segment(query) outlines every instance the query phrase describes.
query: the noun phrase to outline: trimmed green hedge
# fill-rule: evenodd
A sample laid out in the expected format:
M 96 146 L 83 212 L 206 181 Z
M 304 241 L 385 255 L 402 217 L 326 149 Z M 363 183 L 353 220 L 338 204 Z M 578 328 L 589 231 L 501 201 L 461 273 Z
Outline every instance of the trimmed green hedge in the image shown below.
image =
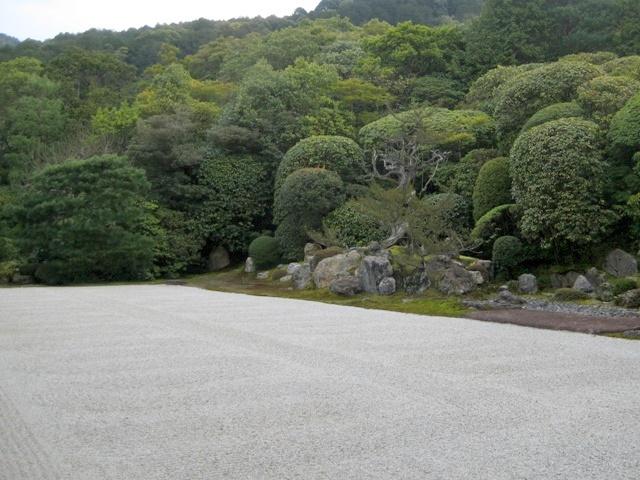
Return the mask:
M 279 264 L 281 259 L 279 244 L 275 238 L 268 236 L 260 236 L 251 242 L 248 251 L 250 257 L 254 260 L 255 264 L 258 269 L 269 269 Z
M 489 161 L 483 165 L 477 178 L 473 194 L 473 214 L 474 220 L 478 220 L 489 211 L 498 206 L 508 204 L 512 202 L 511 189 L 512 184 L 510 175 L 508 158 L 501 157 Z
M 313 136 L 300 141 L 286 153 L 279 165 L 276 177 L 275 189 L 277 193 L 288 176 L 297 170 L 304 168 L 321 168 L 335 172 L 347 183 L 357 182 L 359 175 L 364 174 L 364 153 L 357 143 L 347 137 L 333 136 Z

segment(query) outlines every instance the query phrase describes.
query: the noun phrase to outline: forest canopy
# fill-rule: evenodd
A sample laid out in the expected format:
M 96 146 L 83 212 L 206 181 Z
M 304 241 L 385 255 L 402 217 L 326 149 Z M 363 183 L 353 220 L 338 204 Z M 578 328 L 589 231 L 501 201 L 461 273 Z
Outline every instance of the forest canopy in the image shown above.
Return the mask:
M 529 263 L 551 262 L 562 256 L 590 259 L 604 244 L 640 248 L 640 3 L 634 0 L 409 0 L 405 1 L 323 0 L 312 13 L 298 9 L 292 16 L 215 21 L 204 20 L 116 32 L 103 30 L 61 35 L 44 42 L 0 37 L 0 281 L 20 271 L 48 283 L 175 276 L 207 270 L 212 252 L 224 249 L 235 261 L 245 258 L 251 244 L 268 265 L 275 260 L 300 260 L 306 243 L 314 240 L 347 248 L 374 240 L 435 252 L 448 250 L 489 257 L 498 238 L 498 252 L 521 244 Z

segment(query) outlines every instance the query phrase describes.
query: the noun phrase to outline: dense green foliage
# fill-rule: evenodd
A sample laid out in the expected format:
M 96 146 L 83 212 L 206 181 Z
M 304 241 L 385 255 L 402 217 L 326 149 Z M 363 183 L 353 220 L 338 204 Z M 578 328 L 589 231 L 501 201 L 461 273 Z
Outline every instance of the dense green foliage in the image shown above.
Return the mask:
M 509 236 L 501 236 L 493 243 L 492 258 L 494 271 L 497 277 L 508 276 L 513 274 L 517 266 L 521 264 L 524 259 L 524 247 L 521 241 L 517 237 Z
M 511 178 L 509 170 L 509 159 L 501 157 L 489 161 L 483 165 L 479 172 L 473 193 L 473 217 L 477 221 L 489 211 L 496 207 L 511 203 Z
M 514 139 L 517 132 L 532 115 L 544 107 L 560 102 L 566 102 L 573 99 L 579 86 L 601 74 L 599 68 L 590 64 L 577 62 L 557 62 L 534 69 L 515 77 L 503 86 L 498 97 L 494 114 L 496 119 L 499 137 L 505 145 L 510 145 Z
M 634 97 L 630 100 L 624 106 L 614 117 L 612 121 L 609 136 L 612 146 L 620 150 L 625 154 L 629 155 L 640 150 L 640 94 Z
M 356 24 L 361 24 L 373 19 L 377 19 L 392 23 L 396 23 L 409 20 L 417 23 L 434 24 L 451 20 L 449 19 L 463 20 L 473 16 L 479 14 L 484 0 L 407 0 L 392 2 L 385 0 L 321 0 L 313 12 L 315 16 L 340 15 L 350 18 Z
M 633 290 L 638 288 L 638 284 L 637 281 L 631 278 L 615 278 L 610 281 L 612 288 L 612 292 L 614 296 L 620 295 L 628 291 Z
M 263 165 L 256 159 L 247 155 L 218 155 L 205 159 L 200 166 L 198 176 L 198 185 L 201 196 L 194 213 L 195 221 L 200 236 L 215 245 L 222 245 L 232 252 L 241 252 L 245 250 L 249 240 L 264 220 L 270 200 L 269 179 Z
M 518 138 L 511 153 L 511 175 L 513 179 L 513 193 L 516 201 L 523 209 L 521 228 L 524 235 L 546 247 L 562 247 L 588 244 L 597 239 L 611 222 L 611 216 L 603 203 L 603 189 L 605 165 L 598 149 L 598 130 L 595 124 L 580 119 L 564 119 L 546 123 L 528 131 Z
M 255 261 L 255 266 L 259 269 L 269 269 L 279 264 L 280 260 L 280 248 L 277 240 L 270 236 L 260 236 L 251 242 L 248 249 L 248 254 Z
M 310 230 L 316 230 L 321 227 L 323 218 L 337 207 L 343 203 L 345 199 L 344 184 L 336 172 L 318 168 L 304 168 L 295 171 L 285 179 L 275 198 L 274 207 L 274 220 L 278 227 L 275 237 L 279 240 L 284 259 L 293 260 L 300 258 Z
M 18 41 L 0 35 L 0 278 L 7 280 L 17 271 L 34 273 L 47 282 L 174 276 L 203 270 L 212 248 L 223 247 L 239 261 L 260 232 L 276 230 L 275 238 L 263 241 L 279 247 L 285 260 L 301 260 L 303 245 L 318 233 L 329 243 L 349 247 L 380 240 L 423 252 L 465 253 L 490 257 L 499 237 L 518 237 L 530 263 L 556 261 L 569 255 L 575 262 L 594 258 L 610 247 L 640 248 L 640 2 L 633 0 L 323 0 L 312 13 L 298 9 L 292 16 L 216 21 L 201 20 L 123 31 L 93 30 L 80 34 L 62 34 L 46 42 Z M 46 205 L 58 205 L 68 222 L 40 216 Z M 47 186 L 67 182 L 69 196 Z M 90 177 L 97 182 L 92 190 L 85 186 Z
M 374 241 L 381 241 L 388 235 L 373 217 L 354 208 L 349 202 L 328 214 L 324 221 L 323 226 L 325 232 L 330 232 L 340 246 L 344 247 L 365 246 Z
M 348 138 L 333 136 L 313 136 L 300 141 L 285 154 L 280 163 L 277 171 L 275 188 L 277 192 L 287 177 L 293 172 L 302 168 L 321 168 L 336 172 L 346 183 L 354 183 L 365 173 L 364 162 L 364 153 L 356 142 Z
M 154 222 L 144 200 L 149 187 L 142 170 L 131 167 L 125 158 L 113 156 L 102 156 L 80 161 L 71 161 L 61 165 L 48 167 L 34 177 L 31 185 L 22 195 L 16 215 L 16 227 L 19 233 L 21 252 L 35 268 L 37 279 L 53 284 L 84 281 L 145 279 L 150 272 L 153 260 L 154 239 L 146 234 L 146 225 Z
M 523 127 L 522 132 L 529 130 L 534 127 L 541 125 L 550 121 L 557 120 L 564 118 L 582 118 L 585 114 L 585 113 L 581 106 L 576 102 L 566 102 L 564 103 L 556 103 L 543 108 L 530 117 Z
M 514 204 L 506 204 L 494 208 L 486 213 L 476 222 L 475 226 L 471 232 L 471 238 L 476 248 L 485 255 L 490 255 L 494 243 L 499 237 L 506 236 L 516 236 L 519 232 L 518 225 L 521 215 L 519 207 Z

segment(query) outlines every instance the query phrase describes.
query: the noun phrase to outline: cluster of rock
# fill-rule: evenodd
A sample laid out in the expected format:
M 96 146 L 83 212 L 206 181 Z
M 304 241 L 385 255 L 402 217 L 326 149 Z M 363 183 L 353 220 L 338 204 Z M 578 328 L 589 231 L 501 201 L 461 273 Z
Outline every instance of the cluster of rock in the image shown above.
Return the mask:
M 551 286 L 555 289 L 572 289 L 581 293 L 593 295 L 599 299 L 607 302 L 613 300 L 612 286 L 606 281 L 606 277 L 604 273 L 595 268 L 591 268 L 582 274 L 577 272 L 570 272 L 563 274 L 552 274 L 550 277 Z M 518 279 L 518 289 L 521 293 L 528 294 L 535 294 L 539 290 L 537 278 L 531 274 L 523 274 Z
M 552 274 L 549 279 L 553 289 L 570 289 L 593 296 L 604 302 L 609 302 L 614 300 L 612 285 L 608 282 L 605 272 L 614 277 L 621 278 L 632 276 L 638 274 L 638 265 L 635 257 L 619 249 L 615 249 L 608 254 L 603 265 L 604 273 L 594 267 L 583 273 L 572 271 L 562 274 Z M 534 294 L 538 292 L 538 285 L 537 278 L 530 274 L 523 274 L 518 279 L 518 288 L 521 293 L 528 294 Z M 637 302 L 640 308 L 640 292 L 634 290 L 623 295 L 620 301 L 623 306 L 630 305 Z
M 286 275 L 279 279 L 284 282 L 290 282 L 295 289 L 326 288 L 337 295 L 352 296 L 361 293 L 392 295 L 399 289 L 411 294 L 419 294 L 433 287 L 448 295 L 462 295 L 472 292 L 480 285 L 490 280 L 491 262 L 477 260 L 467 267 L 460 261 L 444 254 L 425 258 L 409 255 L 401 259 L 375 242 L 365 248 L 356 248 L 344 251 L 339 249 L 324 249 L 315 244 L 306 244 L 304 262 L 288 264 Z M 246 273 L 256 271 L 252 261 L 248 258 L 245 268 Z

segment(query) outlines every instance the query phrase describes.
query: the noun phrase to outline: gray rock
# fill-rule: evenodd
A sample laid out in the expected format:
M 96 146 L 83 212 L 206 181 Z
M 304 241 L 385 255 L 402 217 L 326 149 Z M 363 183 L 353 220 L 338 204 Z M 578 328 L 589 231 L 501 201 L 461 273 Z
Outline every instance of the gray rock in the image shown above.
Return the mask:
M 292 275 L 286 275 L 282 277 L 281 277 L 279 281 L 282 283 L 287 283 L 292 281 Z
M 476 280 L 476 275 L 465 269 L 462 264 L 445 255 L 437 255 L 428 259 L 425 263 L 425 271 L 431 282 L 436 285 L 439 291 L 448 295 L 462 295 L 470 292 L 476 289 L 477 285 Z
M 614 298 L 613 288 L 611 284 L 607 282 L 603 282 L 605 283 L 600 284 L 596 290 L 596 295 L 599 300 L 603 302 L 613 302 Z
M 310 266 L 308 263 L 303 263 L 292 275 L 292 279 L 293 285 L 295 289 L 302 290 L 306 289 L 310 287 L 312 283 L 312 276 Z
M 364 292 L 371 293 L 377 293 L 379 284 L 384 278 L 393 276 L 393 269 L 388 258 L 384 256 L 365 256 L 357 270 L 357 275 L 360 280 L 362 289 Z
M 337 295 L 346 296 L 354 296 L 362 292 L 361 288 L 360 279 L 354 276 L 345 276 L 333 280 L 330 285 L 329 288 L 331 292 Z
M 507 287 L 503 285 L 499 291 L 498 296 L 494 302 L 502 306 L 513 306 L 518 307 L 526 304 L 528 302 L 522 298 L 511 293 Z
M 453 263 L 452 259 L 448 256 L 444 255 L 436 255 L 427 259 L 424 264 L 425 270 L 428 276 L 433 280 L 437 280 L 442 275 L 444 271 L 452 267 Z
M 268 272 L 259 272 L 256 277 L 257 279 L 262 280 L 268 280 L 270 276 L 270 273 Z
M 640 339 L 640 329 L 636 329 L 638 330 L 630 330 L 623 332 L 623 336 L 626 338 L 633 339 Z
M 396 280 L 392 277 L 387 277 L 382 280 L 379 284 L 378 288 L 378 292 L 382 295 L 393 295 L 396 291 Z
M 361 254 L 356 251 L 349 251 L 349 252 L 326 258 L 319 262 L 313 273 L 313 279 L 317 288 L 328 288 L 334 280 L 344 277 L 354 275 L 362 260 Z
M 616 305 L 626 308 L 640 308 L 640 289 L 635 289 L 624 293 L 615 298 Z
M 485 282 L 488 282 L 492 280 L 492 262 L 487 260 L 477 260 L 471 264 L 467 269 L 470 271 L 476 271 L 481 273 L 483 277 Z
M 448 295 L 463 295 L 471 292 L 475 290 L 477 285 L 473 274 L 457 264 L 453 264 L 450 268 L 446 269 L 443 273 L 437 284 L 439 291 Z
M 609 274 L 619 278 L 636 275 L 638 272 L 638 266 L 636 258 L 621 249 L 615 249 L 608 254 L 605 260 L 604 269 Z
M 576 279 L 572 288 L 575 290 L 585 293 L 594 293 L 594 287 L 585 276 L 581 275 Z
M 520 292 L 527 294 L 534 294 L 538 292 L 538 284 L 536 276 L 531 274 L 521 274 L 518 279 L 518 288 Z
M 248 257 L 245 262 L 245 266 L 244 271 L 246 273 L 255 273 L 256 269 L 255 262 L 253 258 L 252 257 Z
M 25 285 L 34 283 L 34 279 L 32 276 L 28 275 L 23 275 L 19 273 L 15 273 L 11 278 L 11 283 L 19 285 Z
M 301 264 L 299 263 L 290 263 L 287 267 L 287 274 L 289 275 L 293 275 L 301 266 Z
M 421 294 L 428 290 L 431 285 L 431 282 L 423 265 L 411 273 L 402 277 L 400 285 L 401 284 L 404 291 L 412 295 Z
M 209 255 L 208 260 L 208 270 L 211 272 L 219 271 L 224 269 L 230 265 L 230 259 L 228 251 L 222 246 L 218 246 L 213 249 Z
M 601 272 L 596 268 L 592 266 L 585 274 L 586 278 L 597 291 L 601 285 L 606 282 L 606 278 L 605 274 Z
M 483 276 L 482 272 L 475 270 L 469 270 L 469 272 L 472 276 L 477 286 L 478 285 L 483 285 L 486 281 L 484 276 Z

